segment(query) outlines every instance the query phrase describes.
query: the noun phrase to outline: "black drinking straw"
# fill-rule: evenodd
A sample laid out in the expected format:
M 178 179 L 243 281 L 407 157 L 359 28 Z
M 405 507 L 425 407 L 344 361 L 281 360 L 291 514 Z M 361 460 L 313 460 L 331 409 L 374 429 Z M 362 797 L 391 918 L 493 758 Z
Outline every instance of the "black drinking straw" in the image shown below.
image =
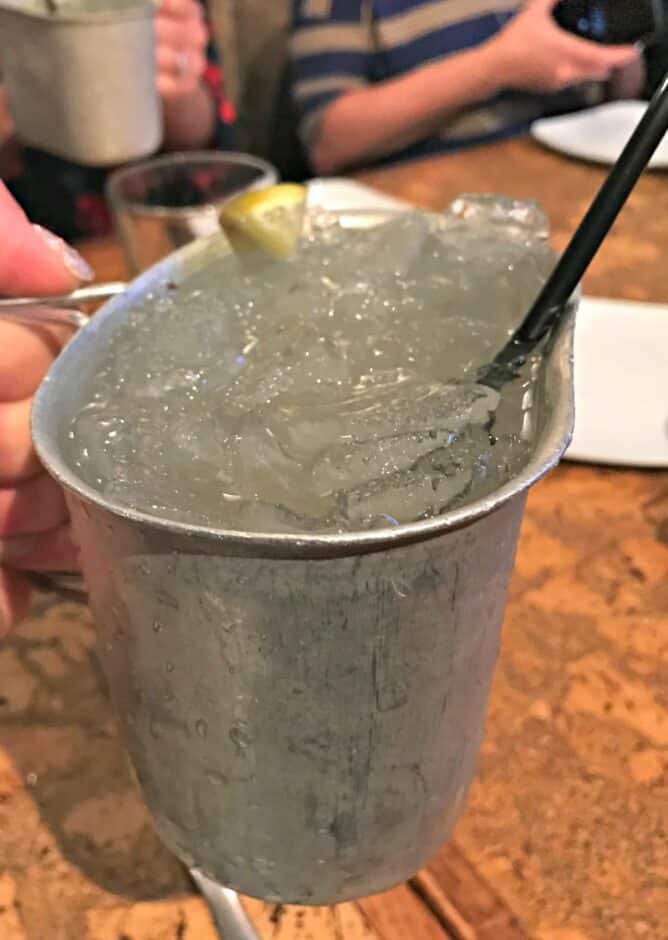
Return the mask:
M 509 341 L 497 354 L 492 362 L 481 369 L 478 376 L 479 382 L 497 389 L 517 376 L 516 371 L 539 340 L 545 336 L 560 320 L 568 309 L 568 302 L 639 178 L 668 129 L 668 75 L 666 75 L 625 147 L 600 189 L 570 241 L 526 316 Z

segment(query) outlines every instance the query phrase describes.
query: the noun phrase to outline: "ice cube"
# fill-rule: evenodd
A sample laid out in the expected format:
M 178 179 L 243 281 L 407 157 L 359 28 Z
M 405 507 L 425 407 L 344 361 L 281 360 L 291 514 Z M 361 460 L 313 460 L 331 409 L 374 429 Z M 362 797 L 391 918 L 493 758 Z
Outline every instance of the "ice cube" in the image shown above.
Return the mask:
M 524 391 L 519 381 L 499 395 L 475 384 L 476 372 L 504 342 L 533 299 L 551 262 L 544 219 L 535 207 L 511 201 L 463 197 L 439 217 L 410 212 L 365 231 L 360 214 L 347 214 L 344 227 L 330 217 L 315 220 L 294 261 L 259 261 L 248 267 L 229 255 L 186 278 L 177 290 L 159 291 L 139 303 L 96 356 L 94 382 L 81 393 L 82 408 L 71 424 L 71 458 L 81 476 L 116 501 L 168 518 L 201 524 L 265 531 L 332 531 L 405 522 L 425 517 L 492 490 L 521 467 L 533 445 L 521 440 Z

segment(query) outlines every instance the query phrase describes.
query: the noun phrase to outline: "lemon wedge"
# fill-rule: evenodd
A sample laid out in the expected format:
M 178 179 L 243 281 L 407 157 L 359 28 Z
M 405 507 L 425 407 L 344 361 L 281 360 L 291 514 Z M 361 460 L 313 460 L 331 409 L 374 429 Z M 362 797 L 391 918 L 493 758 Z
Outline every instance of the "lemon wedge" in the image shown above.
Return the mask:
M 296 184 L 284 183 L 262 190 L 246 192 L 232 199 L 223 206 L 220 213 L 220 223 L 235 252 L 241 254 L 258 249 L 278 259 L 285 259 L 292 255 L 302 230 L 307 194 L 306 187 Z

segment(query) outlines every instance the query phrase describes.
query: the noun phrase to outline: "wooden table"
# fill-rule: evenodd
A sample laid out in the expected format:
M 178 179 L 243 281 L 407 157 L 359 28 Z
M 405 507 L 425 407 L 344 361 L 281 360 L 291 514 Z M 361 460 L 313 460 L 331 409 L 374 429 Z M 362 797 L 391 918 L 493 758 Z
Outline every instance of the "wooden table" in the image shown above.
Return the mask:
M 453 840 L 413 882 L 385 894 L 334 909 L 283 909 L 248 900 L 248 908 L 266 940 L 657 940 L 668 935 L 668 771 L 668 474 L 563 465 L 532 491 L 519 550 L 479 774 Z M 29 622 L 0 649 L 0 939 L 9 940 L 214 940 L 203 903 L 193 895 L 181 869 L 152 835 L 144 807 L 130 783 L 102 683 L 91 653 L 94 634 L 86 609 L 41 597 Z M 441 208 L 460 191 L 495 191 L 539 199 L 552 216 L 556 244 L 562 244 L 602 178 L 600 170 L 562 160 L 520 141 L 363 176 L 365 181 L 424 206 Z M 668 302 L 668 177 L 656 175 L 643 180 L 592 269 L 587 285 L 591 293 Z M 100 277 L 113 279 L 122 273 L 115 243 L 84 246 Z

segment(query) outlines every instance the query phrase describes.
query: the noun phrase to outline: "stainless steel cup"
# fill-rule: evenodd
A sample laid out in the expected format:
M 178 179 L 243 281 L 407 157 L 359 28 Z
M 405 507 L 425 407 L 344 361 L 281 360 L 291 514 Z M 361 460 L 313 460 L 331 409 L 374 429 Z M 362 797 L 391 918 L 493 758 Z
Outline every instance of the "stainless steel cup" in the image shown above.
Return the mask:
M 115 299 L 64 350 L 38 394 L 33 417 L 34 444 L 48 469 L 65 486 L 99 631 L 100 655 L 134 769 L 163 840 L 187 863 L 237 891 L 275 901 L 329 904 L 379 891 L 412 875 L 447 838 L 465 800 L 478 756 L 506 595 L 527 489 L 559 460 L 572 430 L 572 315 L 552 344 L 546 364 L 534 457 L 518 476 L 492 494 L 435 519 L 379 531 L 324 535 L 258 534 L 217 530 L 167 521 L 111 503 L 81 480 L 68 464 L 66 439 L 70 420 L 95 365 L 94 352 L 137 303 L 212 261 L 225 245 L 221 235 L 187 247 L 140 277 L 127 294 Z
M 234 195 L 247 190 L 266 188 L 278 182 L 278 172 L 270 163 L 248 154 L 221 151 L 213 152 L 202 151 L 172 154 L 155 158 L 117 171 L 109 177 L 106 188 L 107 196 L 113 212 L 116 229 L 121 241 L 128 270 L 134 275 L 148 268 L 176 249 L 198 238 L 209 236 L 219 231 L 218 209 Z
M 52 11 L 47 3 L 0 0 L 0 63 L 17 132 L 22 142 L 85 165 L 109 166 L 145 156 L 159 149 L 162 138 L 162 111 L 156 85 L 154 6 L 149 0 L 123 0 L 84 9 L 71 2 L 56 2 Z

